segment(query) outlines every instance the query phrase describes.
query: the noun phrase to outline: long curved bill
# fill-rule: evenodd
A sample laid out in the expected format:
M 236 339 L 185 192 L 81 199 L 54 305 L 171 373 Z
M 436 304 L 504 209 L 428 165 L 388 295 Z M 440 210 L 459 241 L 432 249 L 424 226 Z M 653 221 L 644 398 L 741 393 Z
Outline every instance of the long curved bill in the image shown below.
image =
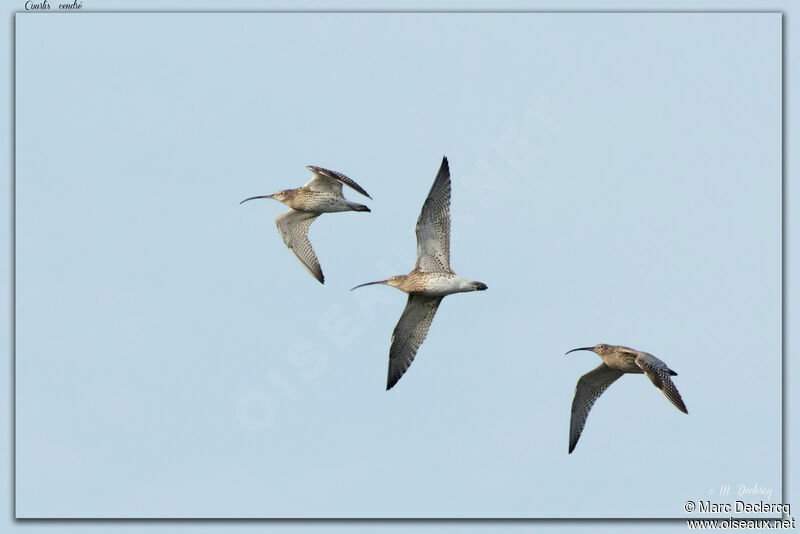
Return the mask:
M 274 193 L 273 195 L 267 195 L 250 197 L 240 202 L 240 204 L 241 204 L 250 200 L 256 199 L 267 198 L 272 198 L 274 197 Z
M 584 348 L 579 348 L 573 349 L 569 351 L 566 353 L 564 354 L 566 355 L 573 352 L 578 351 L 591 351 L 595 348 L 593 347 L 582 347 Z
M 383 281 L 378 281 L 361 284 L 351 288 L 351 291 L 358 288 L 371 285 L 380 284 L 385 284 L 389 281 L 387 280 L 381 280 Z

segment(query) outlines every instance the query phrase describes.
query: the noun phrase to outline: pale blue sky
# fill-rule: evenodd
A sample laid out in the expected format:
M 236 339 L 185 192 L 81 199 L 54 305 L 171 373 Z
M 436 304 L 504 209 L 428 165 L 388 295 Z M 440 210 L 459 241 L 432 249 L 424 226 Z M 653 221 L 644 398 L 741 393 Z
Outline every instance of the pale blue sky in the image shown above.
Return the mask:
M 17 514 L 23 516 L 363 516 L 682 517 L 685 499 L 706 498 L 722 484 L 766 486 L 780 502 L 780 250 L 780 17 L 776 15 L 488 15 L 484 14 L 106 15 L 17 16 Z M 394 391 L 383 391 L 391 332 L 406 298 L 388 287 L 349 292 L 351 285 L 409 271 L 414 262 L 414 222 L 443 154 L 449 156 L 453 178 L 452 264 L 459 275 L 487 282 L 490 291 L 445 300 L 413 366 Z M 238 206 L 239 199 L 305 183 L 308 163 L 344 171 L 371 192 L 371 214 L 326 215 L 310 231 L 328 283 L 317 285 L 283 245 L 272 221 L 285 208 L 269 201 Z M 575 454 L 566 455 L 570 404 L 576 380 L 600 361 L 588 352 L 564 357 L 565 350 L 603 341 L 626 344 L 655 353 L 672 367 L 691 416 L 680 414 L 641 376 L 624 377 L 597 402 Z

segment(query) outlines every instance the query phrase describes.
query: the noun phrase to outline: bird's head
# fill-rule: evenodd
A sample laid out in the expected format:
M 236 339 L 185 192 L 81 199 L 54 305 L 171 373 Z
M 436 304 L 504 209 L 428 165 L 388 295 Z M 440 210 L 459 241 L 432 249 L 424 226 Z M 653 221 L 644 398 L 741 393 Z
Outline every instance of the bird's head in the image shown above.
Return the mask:
M 254 199 L 260 199 L 264 198 L 273 199 L 282 202 L 289 198 L 291 190 L 282 190 L 270 195 L 265 195 L 250 197 L 240 202 L 240 204 Z
M 393 276 L 387 279 L 385 284 L 395 288 L 399 287 L 405 280 L 408 277 L 405 275 L 399 275 L 397 276 Z
M 289 196 L 290 190 L 282 190 L 277 192 L 270 196 L 272 198 L 280 202 L 282 202 L 288 198 Z
M 362 287 L 370 285 L 381 284 L 390 286 L 395 288 L 399 288 L 407 277 L 407 275 L 399 275 L 397 276 L 393 276 L 385 280 L 366 283 L 355 286 L 351 290 Z
M 613 351 L 613 346 L 606 344 L 598 344 L 592 347 L 585 347 L 573 349 L 567 352 L 566 354 L 577 351 L 591 351 L 595 353 L 600 356 L 607 354 Z

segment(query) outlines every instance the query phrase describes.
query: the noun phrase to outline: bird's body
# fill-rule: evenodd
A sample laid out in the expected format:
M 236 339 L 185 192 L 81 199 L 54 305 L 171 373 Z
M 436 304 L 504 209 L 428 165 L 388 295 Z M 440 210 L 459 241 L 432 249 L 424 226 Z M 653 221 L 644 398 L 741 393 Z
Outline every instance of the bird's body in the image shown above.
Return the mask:
M 290 211 L 276 217 L 276 224 L 285 243 L 307 269 L 320 283 L 324 283 L 324 276 L 307 234 L 310 226 L 320 214 L 347 211 L 371 211 L 367 206 L 350 201 L 343 196 L 341 185 L 345 184 L 367 197 L 371 198 L 363 188 L 343 174 L 315 166 L 306 167 L 314 173 L 314 177 L 306 184 L 299 188 L 279 191 L 275 194 L 251 197 L 242 201 L 242 203 L 256 198 L 271 198 L 279 201 L 290 207 Z
M 573 451 L 582 432 L 592 406 L 603 392 L 615 381 L 624 374 L 645 374 L 673 405 L 687 415 L 688 411 L 678 391 L 670 377 L 678 375 L 662 361 L 651 354 L 622 346 L 600 344 L 593 347 L 585 347 L 571 350 L 567 353 L 582 350 L 595 352 L 603 360 L 602 364 L 580 378 L 577 384 L 571 411 L 569 454 Z
M 605 365 L 613 369 L 621 371 L 624 373 L 643 373 L 642 369 L 636 364 L 636 360 L 638 351 L 635 351 L 626 347 L 618 347 L 621 349 L 628 349 L 626 350 L 616 350 L 607 354 L 600 355 Z
M 449 208 L 451 187 L 448 161 L 445 157 L 422 209 L 416 226 L 417 244 L 417 261 L 414 269 L 407 275 L 394 276 L 386 280 L 362 284 L 357 287 L 375 284 L 382 284 L 397 288 L 409 294 L 406 307 L 393 332 L 387 381 L 387 390 L 393 387 L 412 363 L 418 349 L 424 340 L 434 316 L 443 297 L 455 293 L 487 289 L 485 284 L 459 277 L 450 269 L 449 252 L 450 222 Z
M 350 211 L 369 211 L 369 209 L 362 205 L 348 200 L 340 193 L 338 195 L 329 191 L 315 191 L 304 187 L 286 191 L 286 198 L 280 201 L 294 210 L 309 212 L 317 214 Z
M 394 281 L 386 284 L 410 294 L 420 294 L 428 296 L 436 296 L 443 297 L 452 294 L 462 292 L 467 292 L 476 290 L 474 281 L 464 279 L 452 272 L 434 272 L 424 271 L 415 268 L 407 275 L 396 276 Z

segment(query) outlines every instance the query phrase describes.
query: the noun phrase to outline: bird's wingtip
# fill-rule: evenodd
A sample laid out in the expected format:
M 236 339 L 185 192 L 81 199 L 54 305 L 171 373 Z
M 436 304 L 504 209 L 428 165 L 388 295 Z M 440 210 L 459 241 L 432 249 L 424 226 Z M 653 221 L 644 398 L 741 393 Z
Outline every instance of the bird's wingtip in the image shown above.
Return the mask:
M 396 376 L 388 375 L 387 380 L 386 391 L 388 391 L 394 387 L 398 382 L 400 378 L 399 376 L 395 377 Z
M 437 179 L 444 177 L 449 178 L 450 174 L 449 163 L 447 157 L 443 156 L 442 162 L 438 171 L 437 175 Z

